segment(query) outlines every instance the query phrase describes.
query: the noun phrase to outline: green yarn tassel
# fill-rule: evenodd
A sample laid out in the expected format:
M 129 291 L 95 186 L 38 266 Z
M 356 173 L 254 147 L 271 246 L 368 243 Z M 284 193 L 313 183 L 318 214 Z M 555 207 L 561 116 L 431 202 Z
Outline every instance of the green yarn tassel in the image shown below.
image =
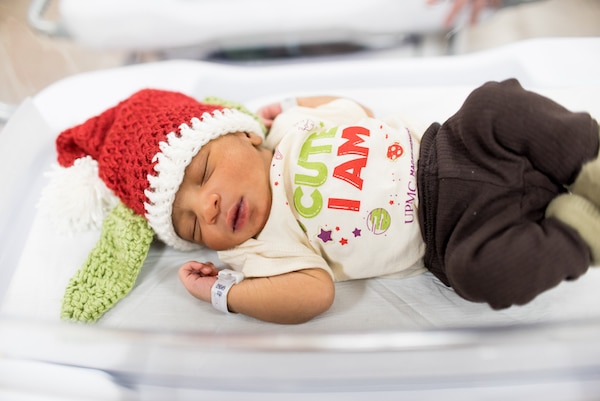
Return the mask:
M 264 135 L 267 131 L 266 127 L 259 116 L 253 113 L 246 108 L 243 104 L 233 101 L 224 99 L 214 96 L 210 96 L 203 99 L 203 102 L 207 104 L 218 105 L 226 107 L 231 109 L 235 109 L 248 115 L 255 119 L 259 123 Z
M 84 264 L 71 279 L 66 289 L 62 304 L 61 317 L 66 320 L 72 320 L 91 323 L 97 321 L 105 312 L 111 308 L 132 289 L 143 264 L 147 256 L 154 234 L 146 220 L 121 203 L 110 211 L 103 223 L 101 237 Z

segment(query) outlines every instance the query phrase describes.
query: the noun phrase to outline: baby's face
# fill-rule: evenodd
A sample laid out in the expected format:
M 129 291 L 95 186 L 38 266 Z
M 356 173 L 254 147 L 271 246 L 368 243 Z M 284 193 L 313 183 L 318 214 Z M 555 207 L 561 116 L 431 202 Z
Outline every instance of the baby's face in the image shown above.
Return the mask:
M 271 191 L 269 181 L 270 177 L 269 172 L 272 154 L 269 150 L 260 146 L 262 138 L 256 134 L 239 132 L 225 135 L 214 140 L 203 146 L 186 169 L 183 181 L 176 195 L 173 205 L 172 220 L 176 233 L 183 239 L 206 246 L 215 250 L 223 250 L 231 248 L 257 235 L 265 225 L 271 208 Z

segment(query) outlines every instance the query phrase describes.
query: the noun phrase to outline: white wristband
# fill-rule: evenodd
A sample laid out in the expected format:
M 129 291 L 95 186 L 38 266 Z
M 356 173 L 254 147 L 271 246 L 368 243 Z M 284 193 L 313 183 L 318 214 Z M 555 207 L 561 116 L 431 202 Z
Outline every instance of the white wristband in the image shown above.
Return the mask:
M 219 270 L 217 281 L 213 285 L 211 289 L 211 300 L 213 307 L 225 313 L 230 313 L 228 308 L 227 299 L 227 295 L 232 286 L 241 282 L 244 278 L 244 273 L 239 272 L 228 269 Z
M 298 104 L 296 98 L 292 97 L 290 97 L 283 99 L 280 103 L 280 105 L 283 113 L 284 112 L 285 112 L 291 108 L 294 107 L 298 106 Z

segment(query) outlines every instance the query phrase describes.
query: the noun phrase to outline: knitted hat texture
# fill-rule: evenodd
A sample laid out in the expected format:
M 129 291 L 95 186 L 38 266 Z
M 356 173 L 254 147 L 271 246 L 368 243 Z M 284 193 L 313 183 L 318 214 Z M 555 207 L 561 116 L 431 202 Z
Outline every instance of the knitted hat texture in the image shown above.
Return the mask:
M 98 176 L 119 200 L 139 215 L 144 216 L 158 237 L 167 244 L 181 250 L 193 249 L 194 245 L 176 236 L 172 223 L 172 205 L 186 168 L 201 148 L 211 140 L 226 134 L 239 131 L 249 131 L 260 135 L 264 130 L 254 117 L 235 108 L 212 103 L 203 103 L 181 93 L 152 89 L 145 89 L 134 94 L 117 105 L 77 126 L 66 130 L 57 137 L 56 144 L 59 165 L 70 168 L 78 160 L 90 158 L 97 163 Z
M 101 237 L 88 256 L 84 264 L 71 278 L 64 293 L 61 310 L 61 319 L 88 322 L 95 322 L 109 309 L 132 290 L 146 258 L 153 238 L 153 232 L 149 227 L 147 221 L 141 216 L 136 214 L 122 203 L 118 203 L 110 212 L 103 222 Z

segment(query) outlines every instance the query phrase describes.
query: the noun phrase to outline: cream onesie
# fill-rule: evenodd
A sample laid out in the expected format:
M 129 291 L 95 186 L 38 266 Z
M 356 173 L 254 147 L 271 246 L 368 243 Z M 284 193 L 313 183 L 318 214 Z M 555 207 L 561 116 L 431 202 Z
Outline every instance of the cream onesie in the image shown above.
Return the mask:
M 417 159 L 419 152 L 419 135 L 399 119 L 381 120 L 368 117 L 359 104 L 346 99 L 340 99 L 316 108 L 294 107 L 276 117 L 265 144 L 274 151 L 271 168 L 272 208 L 268 221 L 259 235 L 230 250 L 218 252 L 219 258 L 236 270 L 241 271 L 248 277 L 266 277 L 309 268 L 322 268 L 329 272 L 335 281 L 366 278 L 394 274 L 403 278 L 425 272 L 422 261 L 424 250 L 417 214 L 418 201 L 416 175 Z

